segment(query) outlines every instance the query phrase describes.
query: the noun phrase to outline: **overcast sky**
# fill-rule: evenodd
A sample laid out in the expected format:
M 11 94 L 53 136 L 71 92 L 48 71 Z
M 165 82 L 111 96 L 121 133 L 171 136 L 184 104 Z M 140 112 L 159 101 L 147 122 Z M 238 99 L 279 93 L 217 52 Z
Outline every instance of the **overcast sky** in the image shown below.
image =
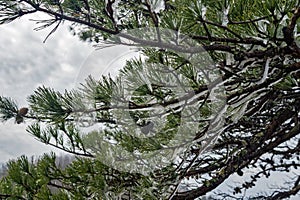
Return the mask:
M 111 47 L 98 50 L 89 43 L 80 41 L 78 37 L 73 35 L 69 32 L 67 24 L 61 25 L 55 33 L 43 44 L 45 38 L 51 29 L 39 31 L 32 30 L 38 26 L 29 19 L 34 19 L 48 16 L 38 15 L 26 16 L 11 23 L 0 26 L 0 95 L 10 97 L 16 100 L 20 107 L 27 106 L 26 99 L 39 86 L 44 85 L 55 89 L 59 91 L 76 88 L 88 75 L 99 76 L 110 73 L 115 73 L 125 62 L 127 58 L 136 55 L 135 51 L 126 47 L 118 46 Z M 44 152 L 49 152 L 51 148 L 42 144 L 36 140 L 25 131 L 27 124 L 15 124 L 13 119 L 4 123 L 0 123 L 0 162 L 4 162 L 11 158 L 15 158 L 21 155 L 38 155 Z
M 36 26 L 34 22 L 28 20 L 30 17 L 25 17 L 12 23 L 0 26 L 0 95 L 11 97 L 17 101 L 18 105 L 23 106 L 27 106 L 26 99 L 38 86 L 45 85 L 61 91 L 65 89 L 70 89 L 73 87 L 80 70 L 81 66 L 85 63 L 87 58 L 94 52 L 94 48 L 90 44 L 81 42 L 77 37 L 72 35 L 68 30 L 67 25 L 61 26 L 56 33 L 51 36 L 44 44 L 43 41 L 50 30 L 37 32 L 33 30 Z M 25 131 L 26 124 L 22 124 L 18 125 L 14 123 L 14 119 L 4 123 L 0 123 L 0 163 L 24 154 L 29 155 L 36 155 L 50 151 L 50 147 L 44 145 L 38 142 Z

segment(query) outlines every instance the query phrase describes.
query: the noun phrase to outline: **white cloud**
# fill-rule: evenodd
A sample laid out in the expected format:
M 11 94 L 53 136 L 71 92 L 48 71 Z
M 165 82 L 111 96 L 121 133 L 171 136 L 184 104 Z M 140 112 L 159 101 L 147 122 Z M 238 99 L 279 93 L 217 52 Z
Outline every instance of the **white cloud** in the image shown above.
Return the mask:
M 46 152 L 49 152 L 54 149 L 41 143 L 36 140 L 24 130 L 26 129 L 26 124 L 20 125 L 18 125 L 18 126 L 14 124 L 13 120 L 11 120 L 3 124 L 0 124 L 0 162 L 5 162 L 9 160 L 20 156 L 24 154 L 29 155 L 27 156 L 35 155 L 39 155 Z
M 22 106 L 26 105 L 26 98 L 35 90 L 37 86 L 43 85 L 51 87 L 57 90 L 71 89 L 73 85 L 81 65 L 88 56 L 93 51 L 93 47 L 89 44 L 80 42 L 78 38 L 69 33 L 67 25 L 61 26 L 44 44 L 43 41 L 50 30 L 38 32 L 33 30 L 36 25 L 28 20 L 33 16 L 17 20 L 9 24 L 2 25 L 0 31 L 0 95 L 12 97 Z M 51 148 L 42 144 L 37 141 L 25 131 L 27 125 L 16 125 L 12 120 L 0 125 L 0 162 L 6 161 L 11 158 L 25 154 L 29 156 L 33 154 L 37 155 L 45 152 L 49 152 Z
M 37 32 L 33 30 L 37 25 L 28 19 L 44 17 L 46 15 L 36 15 L 22 18 L 11 23 L 2 25 L 0 31 L 0 95 L 10 97 L 16 100 L 20 107 L 25 106 L 27 97 L 39 86 L 45 85 L 59 91 L 64 91 L 64 89 L 71 89 L 78 86 L 88 75 L 92 75 L 96 78 L 100 78 L 102 74 L 115 74 L 121 65 L 125 65 L 125 58 L 131 57 L 136 53 L 128 47 L 115 46 L 95 51 L 91 44 L 82 42 L 68 31 L 68 27 L 66 23 L 59 28 L 44 44 L 43 41 L 51 29 L 43 30 Z M 51 148 L 37 141 L 25 131 L 27 125 L 20 125 L 14 124 L 14 119 L 8 122 L 0 125 L 0 162 L 6 161 L 10 158 L 14 158 L 24 154 L 29 156 L 33 154 L 37 155 L 45 152 L 49 152 Z

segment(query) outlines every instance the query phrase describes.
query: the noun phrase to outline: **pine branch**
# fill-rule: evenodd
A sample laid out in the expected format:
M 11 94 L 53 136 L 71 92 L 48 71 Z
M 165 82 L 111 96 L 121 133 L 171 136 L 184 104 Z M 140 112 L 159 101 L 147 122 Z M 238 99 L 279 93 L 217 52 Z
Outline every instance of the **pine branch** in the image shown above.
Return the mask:
M 3 97 L 0 96 L 0 112 L 2 121 L 6 121 L 16 116 L 18 112 L 18 108 L 17 105 L 11 98 Z

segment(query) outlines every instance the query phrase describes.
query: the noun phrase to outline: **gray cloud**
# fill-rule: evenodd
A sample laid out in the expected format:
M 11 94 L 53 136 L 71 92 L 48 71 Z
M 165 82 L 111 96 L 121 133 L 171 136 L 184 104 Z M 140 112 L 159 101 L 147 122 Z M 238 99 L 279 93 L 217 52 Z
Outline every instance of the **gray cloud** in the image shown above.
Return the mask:
M 36 26 L 30 19 L 49 16 L 36 15 L 23 18 L 15 21 L 9 24 L 2 25 L 0 31 L 0 95 L 12 97 L 21 106 L 26 106 L 26 98 L 39 86 L 44 85 L 55 89 L 61 91 L 65 89 L 71 89 L 78 86 L 88 75 L 92 75 L 96 78 L 100 78 L 102 74 L 115 73 L 121 66 L 125 64 L 125 58 L 132 57 L 134 50 L 124 47 L 115 46 L 110 48 L 101 49 L 96 51 L 90 44 L 82 42 L 68 31 L 68 25 L 64 24 L 52 35 L 48 39 L 45 44 L 43 41 L 51 29 L 41 31 L 37 32 L 33 30 Z M 50 151 L 51 148 L 38 142 L 25 131 L 26 126 L 15 125 L 13 120 L 12 120 L 8 122 L 0 125 L 0 162 L 6 161 L 10 158 L 14 158 L 23 154 L 30 155 Z
M 36 25 L 28 20 L 32 16 L 21 19 L 9 24 L 2 25 L 0 31 L 0 95 L 14 98 L 20 106 L 26 106 L 26 99 L 38 86 L 45 85 L 61 91 L 65 89 L 70 89 L 74 86 L 74 82 L 82 64 L 88 56 L 95 49 L 89 44 L 80 42 L 78 38 L 71 35 L 68 31 L 67 25 L 61 26 L 58 31 L 51 36 L 46 43 L 42 42 L 50 30 L 46 30 L 38 32 L 33 30 Z M 18 125 L 12 120 L 0 125 L 0 163 L 24 154 L 29 155 L 38 155 L 44 152 L 49 152 L 51 148 L 42 144 L 37 141 L 25 131 L 27 125 Z

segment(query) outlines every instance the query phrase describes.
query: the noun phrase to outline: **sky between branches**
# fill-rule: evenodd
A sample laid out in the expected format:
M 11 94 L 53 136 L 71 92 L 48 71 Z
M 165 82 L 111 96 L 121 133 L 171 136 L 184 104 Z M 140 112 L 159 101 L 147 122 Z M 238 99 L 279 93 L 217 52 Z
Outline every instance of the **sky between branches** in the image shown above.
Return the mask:
M 28 19 L 33 19 L 33 16 L 27 16 L 8 24 L 1 25 L 0 32 L 0 95 L 11 97 L 16 100 L 19 106 L 27 106 L 26 99 L 38 86 L 45 85 L 60 91 L 67 89 L 71 89 L 74 85 L 75 80 L 80 70 L 81 66 L 94 49 L 91 45 L 81 42 L 76 36 L 72 36 L 68 30 L 68 26 L 65 24 L 60 27 L 57 32 L 53 35 L 44 44 L 43 41 L 50 30 L 45 30 L 37 32 L 33 30 L 36 26 L 34 22 Z M 26 124 L 16 125 L 13 120 L 4 123 L 0 123 L 0 163 L 24 154 L 29 155 L 38 155 L 44 152 L 49 152 L 51 148 L 38 142 L 25 131 Z
M 131 58 L 137 56 L 135 49 L 122 46 L 115 46 L 102 49 L 98 49 L 94 47 L 90 43 L 80 41 L 77 36 L 73 36 L 68 29 L 68 23 L 62 24 L 54 34 L 49 37 L 46 43 L 42 43 L 51 29 L 47 29 L 37 32 L 33 29 L 38 26 L 30 19 L 47 18 L 47 16 L 35 15 L 27 16 L 8 24 L 2 25 L 0 29 L 0 95 L 13 98 L 20 107 L 27 106 L 26 99 L 39 86 L 43 86 L 50 87 L 61 92 L 79 87 L 79 84 L 84 82 L 84 79 L 91 75 L 95 77 L 111 73 L 115 74 L 120 67 L 125 64 L 127 58 Z M 4 123 L 0 123 L 0 163 L 22 155 L 39 155 L 44 152 L 48 152 L 54 149 L 38 142 L 25 131 L 26 127 L 30 122 L 18 125 L 14 123 L 14 119 Z

